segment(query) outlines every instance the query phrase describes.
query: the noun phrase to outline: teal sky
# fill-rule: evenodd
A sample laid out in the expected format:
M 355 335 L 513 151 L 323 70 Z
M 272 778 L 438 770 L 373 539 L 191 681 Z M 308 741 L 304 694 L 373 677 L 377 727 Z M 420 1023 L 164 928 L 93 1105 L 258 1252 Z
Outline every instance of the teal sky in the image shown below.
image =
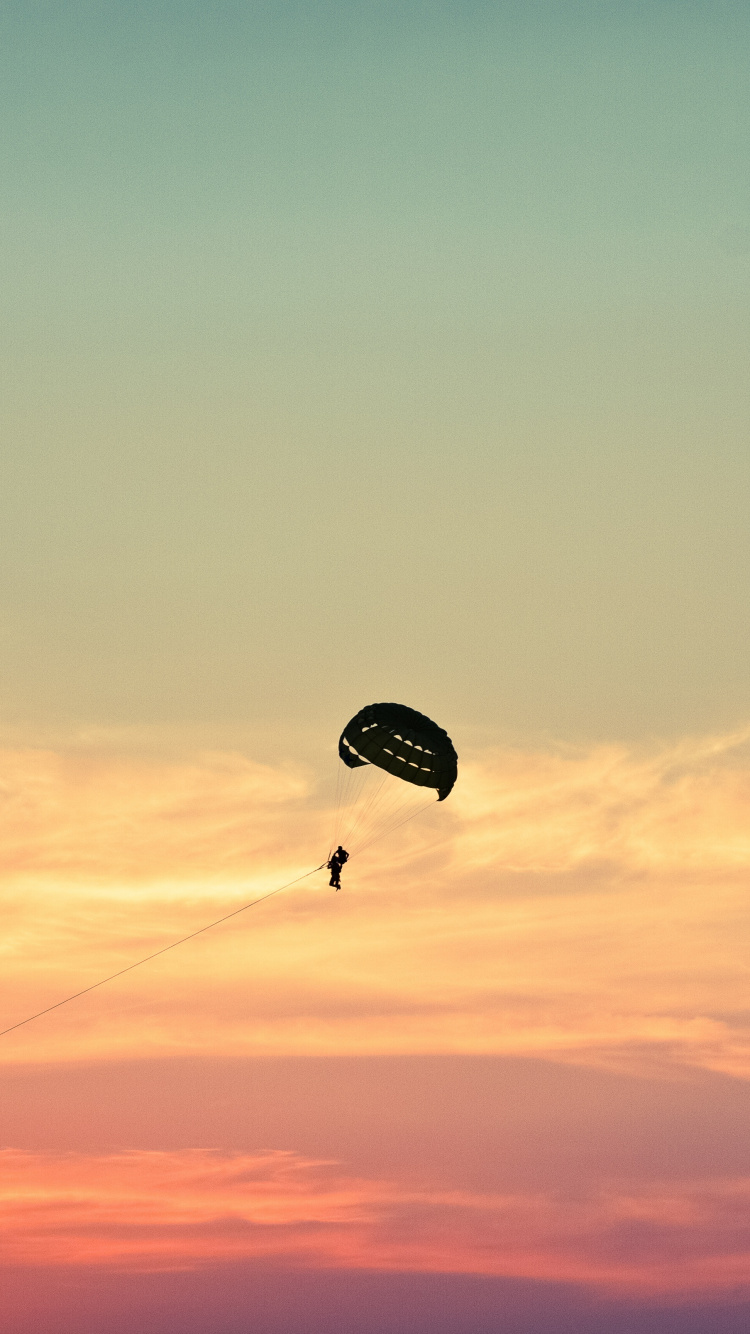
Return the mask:
M 399 698 L 477 736 L 638 739 L 733 726 L 748 719 L 750 567 L 748 408 L 750 309 L 750 11 L 744 3 L 365 4 L 39 3 L 6 3 L 1 16 L 3 391 L 0 481 L 3 628 L 2 722 L 13 729 L 75 724 L 335 725 L 372 698 Z

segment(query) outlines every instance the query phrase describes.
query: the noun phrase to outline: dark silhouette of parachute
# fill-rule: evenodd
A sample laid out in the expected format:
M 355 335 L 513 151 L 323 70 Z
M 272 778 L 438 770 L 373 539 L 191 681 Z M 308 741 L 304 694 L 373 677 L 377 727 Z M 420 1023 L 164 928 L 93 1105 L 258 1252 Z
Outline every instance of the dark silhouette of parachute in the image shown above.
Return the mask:
M 439 802 L 450 794 L 457 777 L 457 754 L 447 733 L 428 717 L 406 706 L 394 703 L 377 703 L 365 707 L 348 723 L 339 741 L 339 756 L 350 770 L 369 763 L 411 784 L 437 789 Z

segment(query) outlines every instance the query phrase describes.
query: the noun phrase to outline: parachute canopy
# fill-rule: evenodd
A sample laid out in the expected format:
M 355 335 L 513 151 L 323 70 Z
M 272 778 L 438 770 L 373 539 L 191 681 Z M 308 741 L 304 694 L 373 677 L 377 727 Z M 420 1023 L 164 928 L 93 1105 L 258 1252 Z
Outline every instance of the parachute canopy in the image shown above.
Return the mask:
M 339 754 L 342 761 L 351 769 L 367 764 L 373 765 L 414 785 L 437 789 L 439 802 L 450 794 L 457 777 L 457 754 L 447 733 L 426 716 L 406 706 L 395 703 L 377 703 L 365 707 L 348 723 L 339 741 Z

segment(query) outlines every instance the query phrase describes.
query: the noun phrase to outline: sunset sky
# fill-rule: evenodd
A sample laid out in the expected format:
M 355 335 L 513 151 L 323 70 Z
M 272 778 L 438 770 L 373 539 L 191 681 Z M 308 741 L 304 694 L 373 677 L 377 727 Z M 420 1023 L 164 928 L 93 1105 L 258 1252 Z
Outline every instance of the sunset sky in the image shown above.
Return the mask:
M 0 13 L 3 405 L 0 456 L 0 817 L 5 931 L 0 942 L 0 1030 L 8 1027 L 288 883 L 297 882 L 215 929 L 0 1039 L 0 1244 L 4 1334 L 553 1334 L 742 1334 L 750 1324 L 750 380 L 749 8 L 739 1 L 521 0 L 368 3 L 357 0 L 9 0 Z M 437 719 L 459 750 L 459 779 L 451 796 L 353 857 L 335 895 L 319 866 L 335 831 L 339 732 L 353 712 L 376 700 L 399 700 Z

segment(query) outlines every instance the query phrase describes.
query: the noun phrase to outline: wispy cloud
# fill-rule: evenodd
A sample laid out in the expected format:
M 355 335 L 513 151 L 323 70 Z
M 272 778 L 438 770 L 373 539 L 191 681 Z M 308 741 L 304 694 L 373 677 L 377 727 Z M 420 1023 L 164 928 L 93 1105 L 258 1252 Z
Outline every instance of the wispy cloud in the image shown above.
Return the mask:
M 0 865 L 5 878 L 51 875 L 128 883 L 167 876 L 193 879 L 208 875 L 246 874 L 249 866 L 278 861 L 285 850 L 299 841 L 310 815 L 303 806 L 310 787 L 310 779 L 288 767 L 275 769 L 233 753 L 203 754 L 182 762 L 164 763 L 98 752 L 0 751 Z
M 602 747 L 588 752 L 486 752 L 467 761 L 451 801 L 349 865 L 342 895 L 330 895 L 323 875 L 213 934 L 7 1040 L 2 1052 L 12 1059 L 53 1059 L 192 1050 L 225 1052 L 524 1052 L 608 1063 L 674 1059 L 750 1077 L 750 1038 L 745 947 L 750 919 L 750 761 L 747 732 L 686 742 L 646 754 Z M 254 764 L 238 755 L 207 755 L 169 764 L 113 756 L 14 751 L 3 758 L 6 935 L 3 942 L 2 1017 L 9 1023 L 167 943 L 315 864 L 329 824 L 309 774 Z
M 592 861 L 606 861 L 624 872 L 746 871 L 750 860 L 750 728 L 726 736 L 692 739 L 641 755 L 619 747 L 601 746 L 587 752 L 556 751 L 544 754 L 495 750 L 464 767 L 461 785 L 456 794 L 473 864 L 502 865 L 508 869 L 562 872 Z
M 247 1155 L 196 1150 L 184 1152 L 134 1152 L 101 1156 L 0 1153 L 1 1245 L 5 1264 L 92 1265 L 139 1269 L 180 1268 L 250 1257 L 279 1257 L 290 1263 L 322 1267 L 453 1272 L 565 1280 L 632 1292 L 689 1293 L 750 1288 L 750 1180 L 713 1180 L 626 1187 L 611 1181 L 574 1197 L 541 1193 L 496 1194 L 431 1188 L 429 1184 L 350 1177 L 335 1166 L 283 1152 Z

